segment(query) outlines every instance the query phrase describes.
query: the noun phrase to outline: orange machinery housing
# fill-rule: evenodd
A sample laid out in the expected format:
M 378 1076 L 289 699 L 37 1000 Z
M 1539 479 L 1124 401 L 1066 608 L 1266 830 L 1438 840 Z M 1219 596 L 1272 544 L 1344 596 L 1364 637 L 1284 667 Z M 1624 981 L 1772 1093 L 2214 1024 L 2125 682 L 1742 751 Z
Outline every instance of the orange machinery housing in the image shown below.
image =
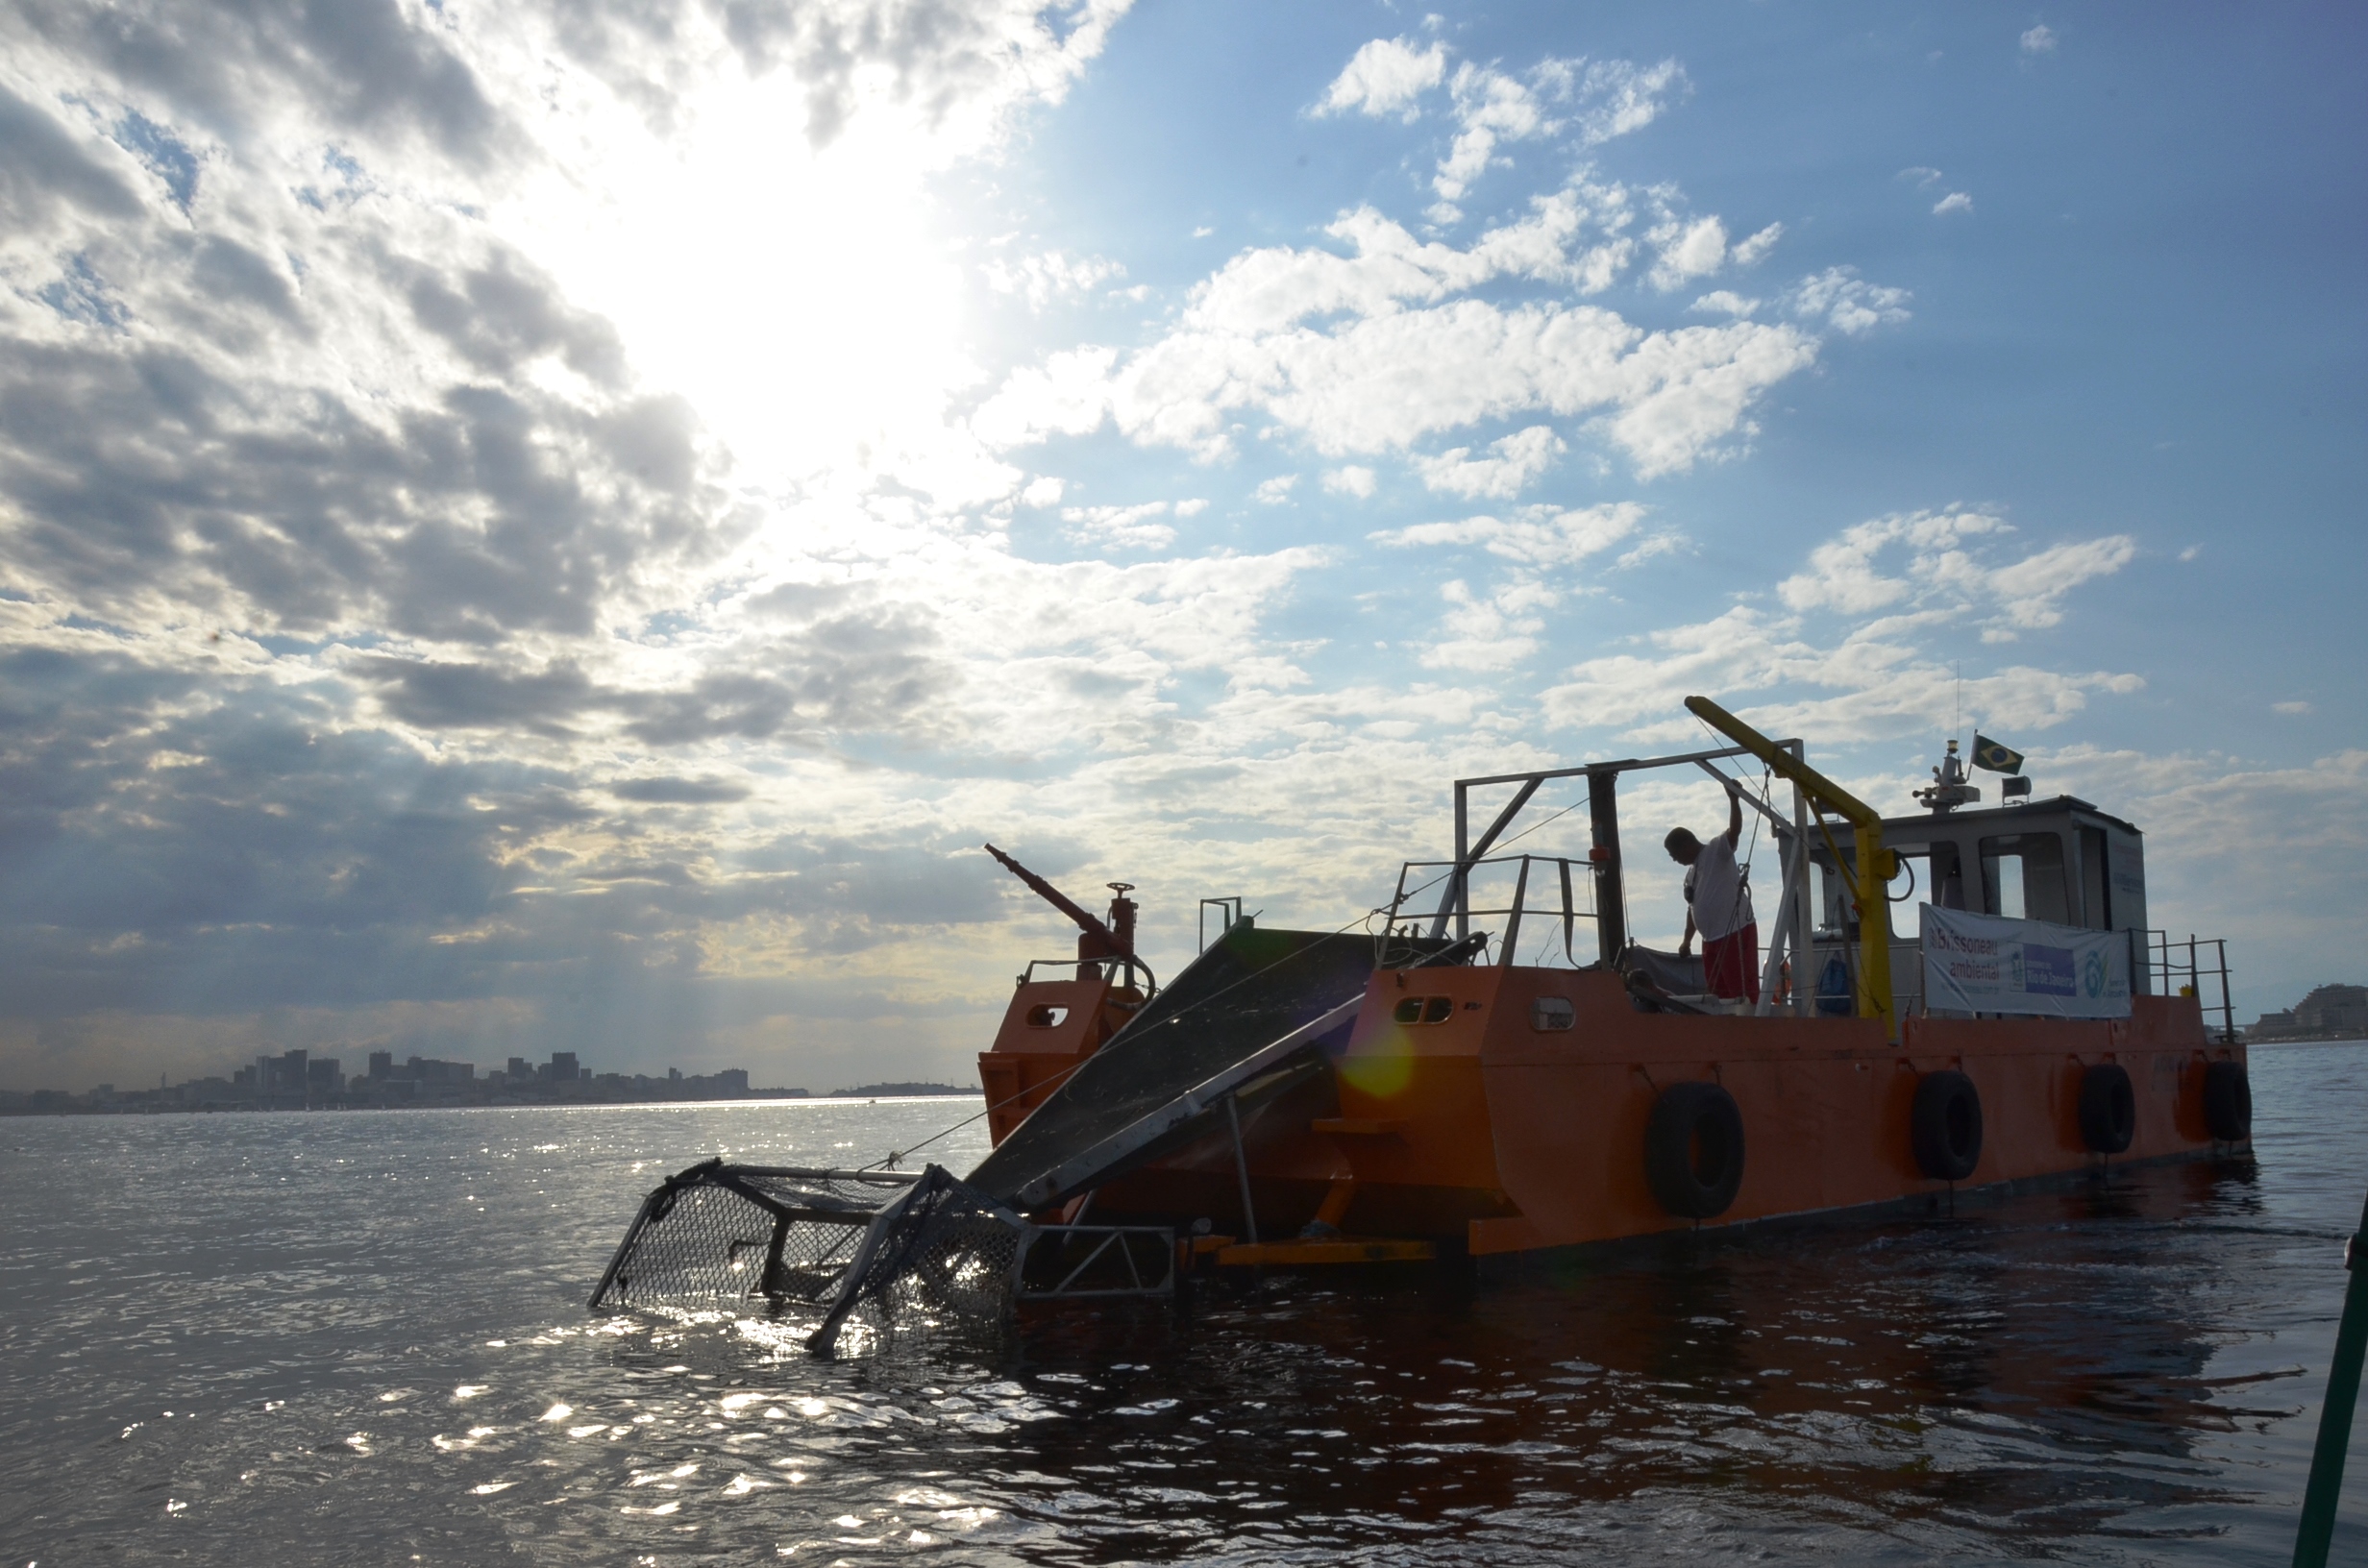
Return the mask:
M 2250 1147 L 2244 1048 L 2231 1030 L 2209 1031 L 2194 985 L 2165 995 L 2177 975 L 2139 955 L 2143 932 L 2129 927 L 2136 988 L 2127 1017 L 2100 1019 L 1935 1015 L 1818 1017 L 1803 985 L 1744 1014 L 1699 996 L 1690 1004 L 1640 980 L 1639 951 L 1626 942 L 1609 776 L 1590 776 L 1595 843 L 1577 860 L 1610 919 L 1574 908 L 1565 869 L 1561 908 L 1542 912 L 1567 935 L 1581 919 L 1596 919 L 1603 951 L 1588 968 L 1498 963 L 1372 970 L 1351 1026 L 1320 1045 L 1321 1066 L 1263 1100 L 1241 1098 L 1238 1140 L 1219 1133 L 1112 1176 L 1093 1191 L 1096 1218 L 1209 1223 L 1221 1262 L 1250 1263 L 1513 1253 L 1941 1197 L 1953 1191 Z M 980 1071 L 998 1144 L 1122 1027 L 1146 997 L 1122 966 L 1079 963 L 1074 978 L 1022 978 Z M 1810 866 L 1845 883 L 1848 854 L 1818 852 L 1800 807 L 1784 845 L 1791 957 L 1805 968 L 1859 934 L 1831 895 L 1832 929 L 1811 929 Z M 1492 913 L 1519 927 L 1522 893 L 1507 910 L 1472 911 L 1468 892 L 1489 844 L 1536 790 L 1531 784 L 1476 845 L 1462 841 L 1436 931 Z M 1886 843 L 1922 846 L 1955 829 L 1941 812 L 1884 822 Z M 2116 822 L 2134 847 L 2109 870 L 2127 912 L 2144 913 L 2134 828 Z M 2094 810 L 2070 799 L 1997 813 L 2026 841 L 2059 813 Z M 2084 923 L 2109 930 L 2100 899 Z M 2049 914 L 2084 913 L 2058 897 Z

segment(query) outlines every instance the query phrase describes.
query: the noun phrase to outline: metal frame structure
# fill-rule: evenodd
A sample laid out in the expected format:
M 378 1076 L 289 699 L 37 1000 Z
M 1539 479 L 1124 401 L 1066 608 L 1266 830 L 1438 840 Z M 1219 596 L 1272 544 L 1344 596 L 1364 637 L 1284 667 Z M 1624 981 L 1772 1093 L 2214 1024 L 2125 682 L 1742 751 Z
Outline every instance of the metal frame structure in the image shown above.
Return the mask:
M 1199 900 L 1196 952 L 1206 952 L 1209 941 L 1207 922 L 1209 910 L 1213 905 L 1218 910 L 1220 919 L 1219 937 L 1242 921 L 1245 917 L 1243 908 L 1244 900 L 1240 894 L 1215 897 L 1204 897 Z
M 1157 994 L 1158 982 L 1148 964 L 1131 954 L 1120 954 L 1096 958 L 1030 959 L 1017 980 L 1024 987 L 1036 979 L 1036 970 L 1040 968 L 1051 970 L 1070 969 L 1080 979 L 1091 978 L 1084 973 L 1087 968 L 1117 968 L 1124 970 L 1129 980 L 1136 982 L 1145 1001 Z
M 1723 780 L 1731 777 L 1715 765 L 1732 758 L 1761 755 L 1753 747 L 1740 746 L 1460 779 L 1454 783 L 1455 861 L 1409 863 L 1401 870 L 1393 917 L 1408 897 L 1409 873 L 1444 865 L 1448 872 L 1439 906 L 1431 918 L 1431 936 L 1444 936 L 1451 922 L 1458 938 L 1468 938 L 1473 918 L 1504 914 L 1508 922 L 1497 962 L 1513 963 L 1521 920 L 1526 913 L 1565 919 L 1568 957 L 1578 963 L 1570 938 L 1581 918 L 1596 925 L 1598 964 L 1614 968 L 1629 943 L 1616 797 L 1619 774 L 1693 765 Z M 1787 769 L 1777 769 L 1795 785 L 1790 821 L 1746 790 L 1741 797 L 1773 828 L 1782 870 L 1782 892 L 1766 943 L 1758 1014 L 1772 1013 L 1777 977 L 1788 956 L 1802 971 L 1813 949 L 1813 919 L 1807 867 L 1812 793 Z M 1566 778 L 1586 778 L 1591 848 L 1585 862 L 1592 881 L 1593 909 L 1578 911 L 1569 870 L 1580 862 L 1552 854 L 1490 855 L 1544 783 Z M 1471 873 L 1486 866 L 1510 864 L 1521 862 L 1512 905 L 1505 910 L 1471 905 Z M 1525 908 L 1531 862 L 1558 865 L 1563 894 L 1562 910 L 1532 911 Z M 1514 784 L 1515 793 L 1475 840 L 1470 832 L 1472 791 Z M 1795 1013 L 1809 1015 L 1813 977 L 1796 972 L 1792 994 Z M 1791 769 L 1800 769 L 1804 743 L 1793 739 L 1771 743 Z
M 1174 1295 L 1179 1284 L 1175 1231 L 1169 1226 L 1081 1224 L 1032 1227 L 1021 1249 L 1016 1297 L 1019 1302 Z M 1033 1249 L 1048 1238 L 1061 1238 L 1065 1251 L 1070 1242 L 1096 1236 L 1102 1237 L 1085 1257 L 1050 1286 L 1030 1289 L 1025 1279 L 1026 1262 Z M 1127 1286 L 1076 1285 L 1098 1262 L 1109 1256 L 1114 1246 L 1126 1270 Z M 1155 1240 L 1163 1270 L 1147 1284 L 1130 1241 L 1136 1237 Z
M 2147 943 L 2146 968 L 2160 984 L 2162 994 L 2178 994 L 2182 986 L 2188 987 L 2206 1011 L 2220 1011 L 2223 1020 L 2221 1042 L 2232 1043 L 2239 1038 L 2233 1019 L 2231 975 L 2226 956 L 2226 939 L 2204 939 L 2191 934 L 2183 940 L 2174 940 L 2165 929 L 2152 928 L 2144 932 Z M 2204 982 L 2216 980 L 2219 997 L 2216 1004 L 2204 1000 Z M 2206 946 L 2213 950 L 2214 966 L 2207 967 L 2200 963 Z M 2184 952 L 2183 962 L 2176 955 Z

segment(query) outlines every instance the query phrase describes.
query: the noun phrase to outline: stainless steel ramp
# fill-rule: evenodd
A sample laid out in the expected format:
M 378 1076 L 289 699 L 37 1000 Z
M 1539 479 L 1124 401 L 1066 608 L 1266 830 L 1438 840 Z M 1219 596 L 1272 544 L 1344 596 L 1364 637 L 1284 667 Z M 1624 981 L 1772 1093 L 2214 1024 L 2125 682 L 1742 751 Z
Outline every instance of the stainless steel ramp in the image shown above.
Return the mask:
M 1066 1080 L 967 1178 L 967 1186 L 1024 1211 L 1043 1209 L 1111 1179 L 1200 1133 L 1197 1124 L 1227 1095 L 1296 1055 L 1344 1037 L 1378 962 L 1407 967 L 1468 956 L 1474 944 L 1402 936 L 1389 938 L 1385 956 L 1370 934 L 1317 933 L 1243 925 L 1229 929 Z

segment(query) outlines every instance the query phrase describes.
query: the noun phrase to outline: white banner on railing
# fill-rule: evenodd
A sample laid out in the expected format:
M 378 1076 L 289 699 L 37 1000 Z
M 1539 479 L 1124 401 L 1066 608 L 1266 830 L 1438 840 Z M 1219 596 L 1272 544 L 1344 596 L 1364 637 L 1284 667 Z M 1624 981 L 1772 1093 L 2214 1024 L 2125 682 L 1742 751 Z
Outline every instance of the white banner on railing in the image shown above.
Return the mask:
M 1921 905 L 1920 933 L 1925 973 L 1925 1004 L 1928 1009 L 2085 1018 L 2127 1017 L 2132 1010 L 2128 933 L 2091 930 L 1937 908 Z

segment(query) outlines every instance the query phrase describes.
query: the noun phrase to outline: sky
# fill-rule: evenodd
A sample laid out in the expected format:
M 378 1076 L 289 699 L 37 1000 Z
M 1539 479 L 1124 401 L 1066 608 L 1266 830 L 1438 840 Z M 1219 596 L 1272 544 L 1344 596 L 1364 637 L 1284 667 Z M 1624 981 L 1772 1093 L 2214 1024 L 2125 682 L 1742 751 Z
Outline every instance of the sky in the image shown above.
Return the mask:
M 468 0 L 85 5 L 19 0 L 0 26 L 0 1088 L 177 1081 L 286 1048 L 479 1061 L 572 1049 L 598 1071 L 745 1066 L 760 1084 L 970 1078 L 1024 962 L 1070 951 L 1070 931 L 979 849 L 991 840 L 1094 905 L 1110 880 L 1137 884 L 1147 958 L 1165 975 L 1192 955 L 1199 898 L 1238 894 L 1267 923 L 1347 927 L 1388 897 L 1401 864 L 1448 852 L 1452 779 L 1710 745 L 1681 699 L 1709 694 L 1893 812 L 1957 732 L 2023 749 L 2038 795 L 2073 792 L 2144 829 L 2155 923 L 2230 940 L 2240 1018 L 2367 972 L 2368 757 L 2362 546 L 2368 18 L 2350 6 L 1409 6 L 1100 0 Z M 1633 850 L 1723 808 L 1702 777 L 1636 779 L 1622 800 Z M 1683 920 L 1672 868 L 1632 852 L 1634 923 L 1666 945 Z

